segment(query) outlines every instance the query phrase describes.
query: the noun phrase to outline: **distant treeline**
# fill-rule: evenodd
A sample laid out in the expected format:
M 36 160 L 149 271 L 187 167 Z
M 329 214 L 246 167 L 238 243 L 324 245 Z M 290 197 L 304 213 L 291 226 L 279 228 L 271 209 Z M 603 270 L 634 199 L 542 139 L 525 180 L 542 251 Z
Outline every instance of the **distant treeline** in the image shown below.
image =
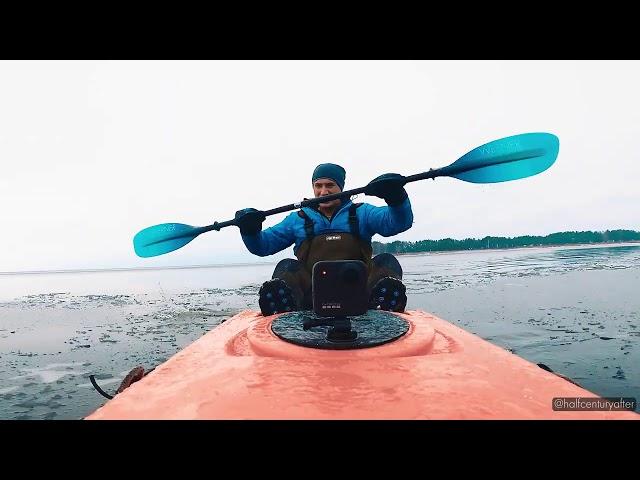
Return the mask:
M 581 244 L 615 242 L 640 241 L 640 232 L 631 230 L 607 230 L 602 232 L 595 231 L 575 231 L 559 232 L 544 236 L 493 237 L 489 236 L 479 239 L 468 238 L 463 240 L 457 240 L 450 238 L 438 240 L 425 240 L 413 242 L 403 241 L 395 241 L 390 243 L 372 242 L 373 254 L 384 253 L 410 253 L 442 251 L 490 249 L 499 249 L 570 244 Z

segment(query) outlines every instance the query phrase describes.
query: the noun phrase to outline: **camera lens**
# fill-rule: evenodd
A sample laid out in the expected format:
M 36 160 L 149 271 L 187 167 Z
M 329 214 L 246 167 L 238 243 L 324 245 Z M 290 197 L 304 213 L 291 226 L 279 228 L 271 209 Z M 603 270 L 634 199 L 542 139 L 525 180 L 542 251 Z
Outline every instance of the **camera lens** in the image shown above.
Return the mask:
M 358 281 L 359 277 L 359 273 L 357 269 L 352 266 L 348 265 L 344 269 L 342 273 L 342 277 L 344 282 L 349 283 L 355 283 Z

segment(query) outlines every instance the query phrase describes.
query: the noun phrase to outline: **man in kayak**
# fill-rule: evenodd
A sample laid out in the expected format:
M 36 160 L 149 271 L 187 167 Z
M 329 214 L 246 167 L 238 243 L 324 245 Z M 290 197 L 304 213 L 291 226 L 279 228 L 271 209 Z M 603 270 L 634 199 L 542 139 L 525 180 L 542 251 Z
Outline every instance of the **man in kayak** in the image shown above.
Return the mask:
M 278 224 L 263 231 L 262 224 L 266 217 L 263 212 L 250 208 L 236 212 L 235 218 L 245 245 L 250 252 L 259 256 L 272 255 L 294 244 L 294 253 L 297 259 L 284 259 L 277 264 L 271 279 L 264 283 L 260 290 L 259 304 L 263 315 L 268 316 L 279 312 L 312 309 L 311 274 L 313 266 L 317 261 L 336 260 L 360 260 L 367 264 L 369 301 L 369 308 L 403 312 L 406 305 L 406 290 L 402 282 L 402 269 L 396 258 L 392 254 L 384 253 L 372 257 L 371 237 L 376 234 L 386 237 L 398 234 L 409 229 L 413 222 L 413 214 L 402 176 L 397 174 L 384 174 L 371 181 L 366 187 L 365 194 L 383 198 L 388 206 L 380 207 L 365 203 L 355 204 L 349 199 L 337 199 L 293 212 Z M 312 185 L 315 197 L 330 195 L 343 191 L 346 173 L 341 166 L 329 163 L 317 165 L 312 175 Z

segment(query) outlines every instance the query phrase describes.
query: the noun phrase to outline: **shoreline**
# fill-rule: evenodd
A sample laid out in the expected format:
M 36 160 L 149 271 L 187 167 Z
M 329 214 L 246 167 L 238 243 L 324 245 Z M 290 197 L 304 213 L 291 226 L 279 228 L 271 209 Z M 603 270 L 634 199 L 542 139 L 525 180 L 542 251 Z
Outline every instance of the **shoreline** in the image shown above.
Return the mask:
M 106 273 L 115 272 L 138 271 L 152 271 L 163 270 L 186 269 L 212 268 L 227 267 L 236 267 L 259 266 L 271 265 L 278 262 L 257 262 L 255 263 L 240 263 L 216 264 L 173 266 L 141 267 L 124 267 L 102 268 L 80 269 L 41 270 L 4 272 L 0 272 L 0 276 L 25 275 L 63 274 L 90 273 Z
M 112 273 L 132 271 L 147 271 L 212 268 L 229 267 L 257 267 L 271 265 L 275 265 L 277 261 L 248 263 L 250 262 L 222 264 L 186 265 L 147 267 L 125 267 L 103 268 L 47 270 L 18 271 L 0 272 L 0 277 L 6 276 L 31 275 L 64 274 L 91 273 Z M 480 249 L 470 249 L 448 250 L 426 251 L 406 253 L 393 253 L 394 256 L 405 257 L 429 255 L 456 254 L 474 252 L 490 252 L 516 250 L 553 248 L 564 247 L 587 247 L 594 248 L 612 246 L 636 246 L 640 245 L 640 241 L 630 241 L 620 242 L 612 241 L 610 242 L 584 243 L 550 244 L 551 245 L 535 245 L 515 247 Z
M 585 247 L 596 248 L 600 246 L 605 247 L 614 245 L 615 246 L 640 246 L 640 241 L 627 241 L 621 242 L 611 241 L 609 242 L 585 243 L 548 244 L 550 245 L 534 245 L 514 247 L 500 248 L 476 249 L 439 250 L 433 251 L 426 251 L 407 253 L 393 253 L 393 255 L 400 256 L 418 256 L 428 254 L 443 254 L 456 253 L 479 252 L 508 251 L 513 250 L 540 249 L 547 248 L 570 247 Z

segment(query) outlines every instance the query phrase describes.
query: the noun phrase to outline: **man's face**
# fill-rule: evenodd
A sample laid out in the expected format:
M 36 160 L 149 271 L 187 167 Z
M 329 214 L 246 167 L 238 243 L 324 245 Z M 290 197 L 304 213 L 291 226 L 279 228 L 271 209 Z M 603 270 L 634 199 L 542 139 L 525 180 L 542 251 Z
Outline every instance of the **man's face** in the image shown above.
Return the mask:
M 315 197 L 325 196 L 341 192 L 340 188 L 333 180 L 326 178 L 318 178 L 313 184 L 313 188 Z M 338 207 L 341 203 L 340 199 L 336 199 L 329 202 L 319 204 L 320 207 L 327 208 L 334 207 Z

